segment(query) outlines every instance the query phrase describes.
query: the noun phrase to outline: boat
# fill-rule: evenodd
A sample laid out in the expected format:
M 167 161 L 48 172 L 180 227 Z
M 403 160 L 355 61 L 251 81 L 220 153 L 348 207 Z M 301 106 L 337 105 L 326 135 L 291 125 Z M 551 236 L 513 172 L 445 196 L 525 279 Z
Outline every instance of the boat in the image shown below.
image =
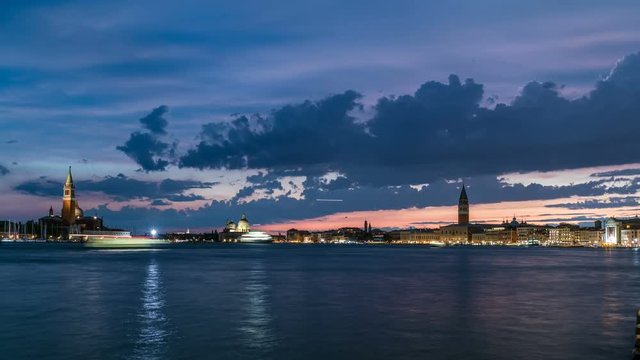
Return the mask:
M 152 236 L 131 236 L 130 232 L 126 231 L 86 231 L 81 233 L 69 235 L 69 239 L 79 241 L 83 243 L 85 247 L 92 248 L 103 248 L 107 249 L 112 248 L 146 248 L 165 245 L 170 243 L 170 240 L 156 238 Z
M 92 237 L 83 242 L 85 247 L 90 248 L 111 249 L 134 248 L 147 248 L 165 245 L 170 243 L 170 240 L 145 237 L 131 237 L 127 238 L 117 237 L 111 237 L 106 236 L 102 237 Z
M 273 239 L 271 235 L 261 231 L 251 231 L 246 233 L 245 233 L 239 237 L 238 241 L 241 243 L 272 243 Z

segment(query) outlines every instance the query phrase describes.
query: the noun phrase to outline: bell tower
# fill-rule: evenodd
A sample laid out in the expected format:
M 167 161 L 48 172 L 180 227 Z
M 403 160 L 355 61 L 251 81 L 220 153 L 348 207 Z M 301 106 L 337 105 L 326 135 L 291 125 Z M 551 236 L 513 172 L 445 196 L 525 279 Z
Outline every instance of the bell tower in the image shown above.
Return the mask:
M 71 166 L 69 166 L 69 170 L 63 190 L 63 204 L 61 213 L 64 224 L 71 225 L 75 222 L 75 210 L 77 206 L 77 202 L 75 196 L 75 188 L 71 172 Z
M 458 208 L 458 225 L 469 225 L 469 203 L 464 184 L 463 184 L 459 199 Z

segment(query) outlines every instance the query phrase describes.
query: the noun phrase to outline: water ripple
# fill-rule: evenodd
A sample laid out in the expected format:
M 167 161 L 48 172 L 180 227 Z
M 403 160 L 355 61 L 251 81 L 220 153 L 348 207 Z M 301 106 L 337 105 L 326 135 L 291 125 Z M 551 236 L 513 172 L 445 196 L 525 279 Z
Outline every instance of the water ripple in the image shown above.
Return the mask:
M 142 299 L 142 307 L 138 315 L 138 319 L 140 323 L 140 328 L 134 352 L 134 359 L 148 360 L 159 359 L 165 350 L 168 335 L 167 322 L 164 312 L 165 305 L 161 279 L 157 264 L 153 259 L 147 268 L 147 273 L 145 281 L 143 285 Z

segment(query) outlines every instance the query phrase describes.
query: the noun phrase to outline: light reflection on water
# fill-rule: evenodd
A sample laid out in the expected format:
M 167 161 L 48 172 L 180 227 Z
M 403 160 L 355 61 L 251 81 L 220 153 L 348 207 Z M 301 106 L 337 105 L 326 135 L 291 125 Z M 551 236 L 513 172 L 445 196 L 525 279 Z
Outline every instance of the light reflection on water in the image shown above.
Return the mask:
M 148 248 L 113 248 L 109 249 L 95 249 L 89 250 L 89 253 L 96 252 L 94 253 L 107 254 L 130 253 L 158 252 L 165 251 L 168 249 Z
M 164 312 L 165 301 L 157 263 L 153 258 L 147 267 L 146 278 L 143 287 L 142 298 L 142 306 L 138 316 L 140 327 L 134 350 L 134 358 L 147 360 L 160 359 L 166 347 L 168 334 L 167 325 L 167 321 Z
M 262 261 L 258 261 L 252 265 L 248 272 L 248 276 L 242 297 L 246 302 L 244 306 L 245 315 L 239 326 L 239 330 L 242 335 L 241 340 L 244 346 L 249 349 L 253 349 L 263 353 L 270 351 L 273 347 L 275 338 L 272 333 L 271 326 L 272 320 L 268 297 L 269 285 L 266 283 L 267 277 Z

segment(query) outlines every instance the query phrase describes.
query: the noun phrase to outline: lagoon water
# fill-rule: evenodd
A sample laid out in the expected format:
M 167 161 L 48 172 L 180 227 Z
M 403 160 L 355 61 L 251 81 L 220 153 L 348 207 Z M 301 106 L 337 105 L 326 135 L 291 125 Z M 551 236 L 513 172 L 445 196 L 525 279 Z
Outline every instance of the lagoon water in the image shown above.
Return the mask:
M 0 359 L 459 359 L 629 359 L 632 346 L 636 310 L 640 305 L 640 253 L 632 250 L 557 249 L 541 248 L 433 248 L 413 246 L 330 246 L 191 244 L 155 250 L 90 250 L 67 244 L 0 244 Z

